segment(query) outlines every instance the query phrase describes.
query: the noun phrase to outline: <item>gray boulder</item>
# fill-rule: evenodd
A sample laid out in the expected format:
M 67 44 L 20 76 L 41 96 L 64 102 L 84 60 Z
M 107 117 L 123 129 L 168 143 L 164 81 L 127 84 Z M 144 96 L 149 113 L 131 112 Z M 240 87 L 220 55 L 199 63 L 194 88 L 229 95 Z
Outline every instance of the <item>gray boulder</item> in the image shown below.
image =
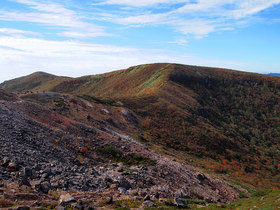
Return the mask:
M 188 204 L 187 203 L 184 199 L 177 197 L 175 198 L 174 199 L 174 204 L 179 208 L 188 208 Z

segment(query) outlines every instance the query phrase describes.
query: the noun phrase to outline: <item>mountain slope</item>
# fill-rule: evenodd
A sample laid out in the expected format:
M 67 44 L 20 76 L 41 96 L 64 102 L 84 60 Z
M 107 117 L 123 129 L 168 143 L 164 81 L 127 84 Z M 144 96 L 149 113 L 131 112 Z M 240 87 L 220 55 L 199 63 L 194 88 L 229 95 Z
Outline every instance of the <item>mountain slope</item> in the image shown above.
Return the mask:
M 58 84 L 62 81 L 66 79 L 65 77 L 58 77 L 54 75 L 43 72 L 35 72 L 33 74 L 15 79 L 8 81 L 3 82 L 5 83 L 0 84 L 0 88 L 7 90 L 5 91 L 14 92 L 34 91 L 40 91 L 40 88 L 37 87 L 42 87 L 43 90 L 45 86 L 50 87 L 54 86 Z
M 269 76 L 222 69 L 174 64 L 152 64 L 133 67 L 128 69 L 105 74 L 64 80 L 54 86 L 49 86 L 44 83 L 35 88 L 45 91 L 52 91 L 77 95 L 90 99 L 104 103 L 115 100 L 134 111 L 140 118 L 139 127 L 140 131 L 130 133 L 140 140 L 162 152 L 183 160 L 193 159 L 197 165 L 213 172 L 222 174 L 226 177 L 261 186 L 279 187 L 280 135 L 279 117 L 280 113 L 280 78 Z
M 127 97 L 147 94 L 151 91 L 154 91 L 160 88 L 167 79 L 168 72 L 173 69 L 173 65 L 169 64 L 156 64 L 152 65 L 143 65 L 130 68 L 126 70 L 117 71 L 100 75 L 88 76 L 77 78 L 70 78 L 58 77 L 44 73 L 39 72 L 20 78 L 4 82 L 0 87 L 7 91 L 13 92 L 18 91 L 43 91 L 64 92 L 78 94 L 83 94 L 116 98 L 128 96 Z
M 77 196 L 79 200 L 89 200 L 97 204 L 106 198 L 112 196 L 117 199 L 143 200 L 146 195 L 150 196 L 153 200 L 179 198 L 203 199 L 209 202 L 232 202 L 239 198 L 238 192 L 248 192 L 241 188 L 239 190 L 223 181 L 194 169 L 186 164 L 182 164 L 164 156 L 158 154 L 130 137 L 120 134 L 116 128 L 105 123 L 108 115 L 113 119 L 122 118 L 121 122 L 132 128 L 130 120 L 124 117 L 129 113 L 133 115 L 130 110 L 118 107 L 99 104 L 75 97 L 54 93 L 27 93 L 19 95 L 8 93 L 0 90 L 0 141 L 1 145 L 0 162 L 0 194 L 4 194 L 3 198 L 0 203 L 0 208 L 9 206 L 2 206 L 6 199 L 26 205 L 40 205 L 44 199 L 49 199 L 53 202 L 57 201 L 56 195 L 67 191 Z

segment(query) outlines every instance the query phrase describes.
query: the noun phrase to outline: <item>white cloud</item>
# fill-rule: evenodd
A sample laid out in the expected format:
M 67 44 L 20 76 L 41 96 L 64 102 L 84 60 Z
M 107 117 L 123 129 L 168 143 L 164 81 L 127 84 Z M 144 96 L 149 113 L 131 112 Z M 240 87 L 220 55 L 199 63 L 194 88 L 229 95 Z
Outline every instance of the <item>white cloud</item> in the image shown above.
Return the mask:
M 0 28 L 0 34 L 4 34 L 15 35 L 39 35 L 39 33 L 34 32 L 30 31 L 18 30 L 19 29 L 7 28 Z
M 202 59 L 196 57 L 153 49 L 142 49 L 127 47 L 122 47 L 111 45 L 88 44 L 83 42 L 71 41 L 51 41 L 42 39 L 30 38 L 0 36 L 0 64 L 1 68 L 0 73 L 0 82 L 35 72 L 36 71 L 45 71 L 56 75 L 79 76 L 102 73 L 129 67 L 135 65 L 147 63 L 167 62 L 187 64 L 208 65 L 235 67 L 239 65 L 238 63 L 226 61 L 214 61 Z
M 71 16 L 77 14 L 73 11 L 65 8 L 61 5 L 56 3 L 40 3 L 36 1 L 26 0 L 15 0 L 16 2 L 27 5 L 36 10 L 39 11 L 51 13 L 63 14 L 66 15 Z
M 129 25 L 150 24 L 159 24 L 163 21 L 164 21 L 167 15 L 165 14 L 145 14 L 143 15 L 135 16 L 131 16 L 122 18 L 118 18 L 114 17 L 112 18 L 114 22 L 116 22 L 120 24 Z
M 272 7 L 272 6 L 280 3 L 280 0 L 249 0 L 243 1 L 239 0 L 238 3 L 238 9 L 232 11 L 232 13 L 233 17 L 237 19 L 246 17 L 246 16 L 255 14 L 259 12 L 268 8 Z
M 109 35 L 107 34 L 105 34 L 99 31 L 94 30 L 92 31 L 88 30 L 90 31 L 83 32 L 78 30 L 74 30 L 70 31 L 64 31 L 60 33 L 57 34 L 60 36 L 72 38 L 82 39 L 94 37 L 101 36 Z
M 188 42 L 186 39 L 180 38 L 174 41 L 169 42 L 169 43 L 174 44 L 182 45 L 186 45 Z
M 135 26 L 158 25 L 165 25 L 184 35 L 191 35 L 195 38 L 202 38 L 213 32 L 228 29 L 232 30 L 240 25 L 241 22 L 248 23 L 250 18 L 261 11 L 280 3 L 280 0 L 196 0 L 194 1 L 186 0 L 94 0 L 92 4 L 99 8 L 90 21 L 97 20 L 106 21 L 133 27 Z M 7 11 L 0 11 L 0 20 L 17 21 L 24 21 L 42 24 L 49 26 L 53 26 L 58 30 L 57 34 L 64 37 L 81 39 L 102 36 L 111 36 L 111 34 L 107 33 L 104 28 L 98 25 L 93 22 L 85 21 L 86 18 L 82 16 L 75 11 L 67 8 L 61 4 L 50 1 L 28 0 L 12 0 L 30 7 L 29 12 Z M 109 5 L 118 5 L 117 9 L 115 9 L 108 14 L 108 10 L 103 10 L 104 4 Z
M 178 30 L 183 34 L 187 35 L 188 34 L 192 34 L 196 36 L 194 37 L 200 37 L 208 34 L 215 31 L 215 21 L 213 24 L 213 22 L 200 19 L 192 19 L 194 20 L 186 21 L 177 21 L 176 25 L 177 25 Z
M 188 2 L 188 0 L 107 0 L 99 2 L 96 4 L 107 4 L 122 5 L 126 5 L 130 6 L 139 7 L 150 6 L 158 4 L 171 4 L 183 2 Z
M 169 58 L 170 61 L 172 59 L 168 56 L 161 53 L 154 54 L 155 52 L 151 50 L 144 50 L 127 47 L 121 47 L 109 45 L 105 45 L 89 44 L 81 42 L 71 41 L 51 41 L 40 39 L 30 38 L 0 37 L 0 54 L 2 55 L 0 58 L 0 65 L 2 70 L 0 70 L 0 81 L 1 81 L 22 75 L 23 72 L 27 73 L 31 73 L 35 71 L 46 71 L 51 73 L 60 75 L 79 76 L 90 74 L 94 74 L 128 67 L 136 64 L 154 62 L 162 62 Z M 5 74 L 5 72 L 14 72 L 10 76 Z
M 54 3 L 39 3 L 34 1 L 26 0 L 16 0 L 16 2 L 27 5 L 29 7 L 34 10 L 31 12 L 22 12 L 0 11 L 0 20 L 13 21 L 22 21 L 29 22 L 38 23 L 50 26 L 54 26 L 58 29 L 62 31 L 58 34 L 64 36 L 74 38 L 87 38 L 99 36 L 108 36 L 109 34 L 104 31 L 103 27 L 81 20 L 84 18 L 75 13 L 75 11 L 64 8 L 62 5 Z
M 226 0 L 228 1 L 220 0 L 199 0 L 193 1 L 185 0 L 179 1 L 151 0 L 136 1 L 130 0 L 108 0 L 101 3 L 112 4 L 127 5 L 137 7 L 141 7 L 146 6 L 146 9 L 139 9 L 139 10 L 132 7 L 129 14 L 127 8 L 123 14 L 121 7 L 119 13 L 112 16 L 108 16 L 103 19 L 105 20 L 125 25 L 134 26 L 162 24 L 171 26 L 178 32 L 187 35 L 191 34 L 196 38 L 201 38 L 208 35 L 210 33 L 220 30 L 225 30 L 229 29 L 232 30 L 243 22 L 247 24 L 251 17 L 256 14 L 275 5 L 280 3 L 280 0 Z M 169 6 L 169 9 L 160 13 L 160 8 L 148 7 L 160 3 L 165 4 Z M 184 4 L 178 7 L 173 5 L 179 2 L 184 3 Z

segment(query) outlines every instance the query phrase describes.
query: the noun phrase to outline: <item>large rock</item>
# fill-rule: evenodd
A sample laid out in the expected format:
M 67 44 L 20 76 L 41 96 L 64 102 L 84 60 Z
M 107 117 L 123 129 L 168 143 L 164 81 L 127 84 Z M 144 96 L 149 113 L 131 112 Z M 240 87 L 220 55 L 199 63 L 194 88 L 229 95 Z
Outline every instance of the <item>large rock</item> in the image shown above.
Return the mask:
M 62 195 L 60 196 L 59 205 L 57 208 L 62 210 L 66 208 L 63 207 L 69 207 L 69 206 L 74 209 L 89 210 L 94 210 L 94 206 L 91 204 L 87 202 L 81 200 L 77 202 L 78 201 L 74 198 L 68 193 L 69 194 Z
M 113 204 L 114 202 L 112 194 L 107 201 L 107 204 Z
M 188 208 L 188 204 L 187 203 L 184 199 L 177 197 L 175 198 L 174 199 L 174 204 L 179 208 Z
M 48 193 L 51 188 L 51 184 L 49 182 L 45 181 L 37 185 L 35 185 L 35 188 L 39 191 L 43 192 L 44 194 L 48 194 Z
M 150 200 L 151 200 L 150 195 L 146 195 L 143 200 L 145 201 Z
M 127 190 L 125 188 L 121 187 L 119 187 L 118 190 L 121 194 L 128 194 Z
M 78 201 L 74 200 L 76 199 L 74 198 L 68 193 L 64 195 L 62 195 L 60 196 L 59 203 L 61 206 L 67 205 L 72 203 L 76 203 Z
M 132 187 L 129 181 L 123 177 L 121 177 L 119 181 L 119 186 L 125 188 L 127 190 L 131 188 L 132 188 Z
M 27 186 L 31 186 L 31 185 L 27 177 L 25 176 L 23 176 L 19 184 L 22 186 L 23 185 Z
M 187 191 L 183 189 L 179 189 L 181 190 L 177 190 L 175 193 L 175 196 L 179 198 L 186 198 L 190 199 L 191 197 Z
M 142 206 L 145 207 L 153 207 L 154 206 L 154 202 L 150 200 L 147 200 L 143 202 Z
M 24 167 L 23 170 L 23 176 L 26 177 L 31 177 L 32 175 L 32 169 L 28 168 L 29 167 Z

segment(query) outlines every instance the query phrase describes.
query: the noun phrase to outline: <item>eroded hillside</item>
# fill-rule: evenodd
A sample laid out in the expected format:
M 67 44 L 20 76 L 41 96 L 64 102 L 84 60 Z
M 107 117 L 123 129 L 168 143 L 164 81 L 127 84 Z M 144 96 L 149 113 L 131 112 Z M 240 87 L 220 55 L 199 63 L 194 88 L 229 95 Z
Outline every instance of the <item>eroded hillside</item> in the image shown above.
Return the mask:
M 16 202 L 28 205 L 40 206 L 44 201 L 51 205 L 58 205 L 56 195 L 65 192 L 72 192 L 73 199 L 87 201 L 97 206 L 100 201 L 112 196 L 116 200 L 126 199 L 143 201 L 144 198 L 154 205 L 156 201 L 173 198 L 177 199 L 173 205 L 179 205 L 183 198 L 203 199 L 207 202 L 232 202 L 238 198 L 240 192 L 246 193 L 246 190 L 234 188 L 225 182 L 200 172 L 185 164 L 180 163 L 159 154 L 151 150 L 146 146 L 125 135 L 126 132 L 137 132 L 137 126 L 141 118 L 128 109 L 123 107 L 97 103 L 73 96 L 49 92 L 43 93 L 10 94 L 0 90 L 0 133 L 1 149 L 0 158 L 1 162 L 0 171 L 0 193 L 5 201 L 8 207 Z M 119 126 L 112 123 L 118 119 Z

